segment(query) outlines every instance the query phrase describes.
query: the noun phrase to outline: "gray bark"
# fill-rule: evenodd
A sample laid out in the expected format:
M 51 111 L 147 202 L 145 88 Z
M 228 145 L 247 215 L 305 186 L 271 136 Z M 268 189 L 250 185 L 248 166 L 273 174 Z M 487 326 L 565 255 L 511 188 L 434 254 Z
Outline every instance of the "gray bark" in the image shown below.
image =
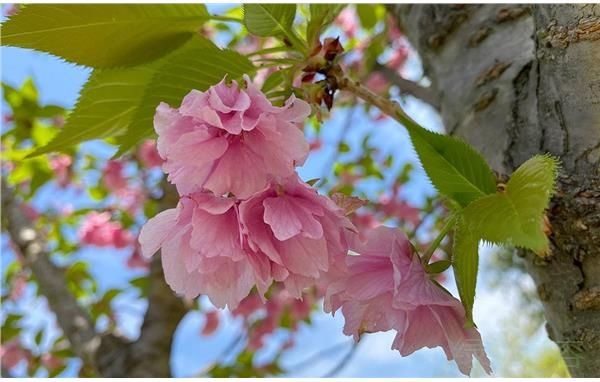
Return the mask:
M 478 149 L 498 173 L 508 174 L 535 153 L 550 153 L 560 158 L 563 164 L 555 195 L 547 212 L 550 225 L 551 255 L 543 259 L 531 253 L 523 253 L 527 267 L 537 286 L 539 295 L 544 305 L 548 334 L 559 346 L 572 375 L 578 377 L 600 376 L 600 85 L 600 5 L 496 5 L 394 5 L 389 7 L 422 58 L 426 72 L 432 81 L 432 88 L 439 96 L 441 114 L 448 133 L 462 137 Z

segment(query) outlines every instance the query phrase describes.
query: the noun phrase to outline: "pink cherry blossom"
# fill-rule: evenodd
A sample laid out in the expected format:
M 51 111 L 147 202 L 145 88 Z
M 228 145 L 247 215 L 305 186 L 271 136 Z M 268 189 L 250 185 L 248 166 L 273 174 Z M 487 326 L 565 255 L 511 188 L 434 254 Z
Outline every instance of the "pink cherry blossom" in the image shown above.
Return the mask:
M 202 329 L 201 332 L 202 335 L 207 336 L 212 334 L 218 329 L 220 320 L 219 317 L 219 312 L 215 310 L 213 311 L 208 312 L 203 316 L 205 317 L 205 321 Z
M 408 46 L 403 44 L 398 48 L 394 51 L 390 58 L 385 64 L 392 69 L 397 70 L 401 69 L 404 65 L 408 59 L 409 51 Z
M 27 275 L 21 272 L 15 276 L 14 280 L 13 280 L 9 296 L 10 300 L 14 301 L 18 300 L 23 297 L 27 284 Z
M 294 167 L 303 163 L 310 148 L 299 126 L 310 113 L 310 107 L 307 103 L 292 96 L 283 107 L 275 107 L 257 87 L 245 76 L 246 90 L 242 89 L 235 81 L 229 86 L 223 81 L 204 92 L 193 90 L 184 98 L 180 107 L 175 109 L 162 102 L 158 107 L 153 124 L 158 135 L 158 152 L 165 161 L 162 168 L 168 175 L 169 181 L 175 184 L 180 194 L 185 195 L 205 189 L 220 195 L 231 193 L 240 199 L 244 199 L 267 186 L 270 180 L 291 176 L 294 172 Z
M 194 298 L 200 294 L 206 294 L 214 305 L 222 308 L 228 305 L 230 309 L 235 309 L 241 300 L 248 295 L 254 284 L 264 293 L 271 281 L 269 272 L 256 272 L 255 267 L 259 268 L 263 265 L 268 268 L 269 264 L 256 259 L 254 254 L 243 251 L 243 239 L 238 219 L 237 202 L 234 198 L 218 197 L 210 193 L 195 193 L 181 198 L 176 208 L 163 211 L 151 219 L 143 226 L 139 238 L 143 256 L 150 257 L 161 248 L 161 256 L 166 281 L 174 291 L 188 298 Z
M 23 348 L 18 340 L 14 339 L 7 342 L 0 344 L 0 359 L 2 368 L 11 369 L 15 367 L 22 361 L 28 361 L 31 357 L 31 352 L 28 350 Z
M 351 237 L 351 250 L 360 255 L 346 257 L 347 272 L 339 272 L 336 280 L 330 283 L 325 300 L 325 311 L 335 311 L 341 307 L 345 320 L 344 333 L 358 340 L 362 333 L 385 331 L 393 329 L 397 332 L 391 348 L 399 350 L 401 356 L 406 356 L 423 347 L 442 347 L 448 359 L 454 359 L 462 373 L 467 375 L 471 372 L 472 357 L 477 358 L 487 372 L 491 373 L 490 363 L 485 353 L 478 330 L 471 328 L 465 328 L 465 313 L 460 301 L 433 283 L 424 270 L 417 255 L 413 253 L 410 243 L 406 237 L 400 230 L 381 226 L 366 233 L 367 239 L 365 243 L 355 236 Z
M 359 27 L 356 12 L 352 9 L 346 6 L 340 13 L 336 18 L 334 22 L 339 26 L 349 39 L 354 37 Z
M 157 167 L 162 165 L 163 160 L 160 156 L 156 147 L 156 142 L 153 140 L 145 140 L 140 146 L 138 150 L 138 157 L 141 163 L 147 168 Z
M 249 249 L 271 264 L 271 272 L 273 279 L 284 283 L 287 290 L 294 297 L 300 297 L 303 289 L 312 285 L 335 264 L 342 264 L 347 251 L 347 246 L 344 231 L 354 228 L 341 209 L 328 198 L 320 195 L 311 187 L 295 176 L 286 179 L 279 184 L 275 184 L 240 204 L 240 219 L 244 233 L 247 237 Z
M 129 269 L 140 269 L 145 270 L 149 268 L 149 262 L 145 258 L 141 256 L 141 250 L 138 245 L 136 245 L 134 250 L 127 260 L 126 264 Z
M 393 197 L 385 196 L 380 197 L 379 204 L 380 209 L 388 216 L 394 218 L 404 221 L 408 222 L 414 226 L 417 226 L 421 220 L 420 215 L 420 210 L 412 206 L 405 201 L 400 199 L 395 195 L 391 196 Z
M 102 173 L 102 180 L 105 187 L 109 190 L 114 191 L 118 191 L 127 187 L 127 181 L 124 176 L 123 173 L 124 164 L 122 162 L 114 160 L 109 160 L 106 165 Z
M 40 213 L 31 204 L 27 203 L 22 203 L 22 208 L 23 212 L 27 218 L 31 221 L 35 221 L 36 220 L 40 217 Z
M 97 213 L 99 212 L 92 212 L 86 216 L 84 221 L 78 231 L 78 237 L 82 244 L 93 245 L 102 247 L 113 246 L 117 248 L 123 248 L 132 244 L 133 240 L 131 233 L 123 228 L 119 222 L 111 221 L 111 214 L 108 212 Z
M 64 360 L 52 354 L 50 354 L 46 353 L 41 356 L 41 362 L 43 366 L 49 370 L 55 370 L 64 365 Z
M 366 79 L 365 86 L 367 87 L 372 91 L 376 93 L 381 93 L 386 92 L 390 85 L 384 75 L 379 72 L 374 72 Z
M 49 166 L 55 174 L 55 178 L 59 186 L 63 188 L 67 186 L 70 182 L 71 178 L 70 170 L 72 163 L 72 159 L 69 155 L 60 154 L 62 155 L 53 156 L 50 160 Z

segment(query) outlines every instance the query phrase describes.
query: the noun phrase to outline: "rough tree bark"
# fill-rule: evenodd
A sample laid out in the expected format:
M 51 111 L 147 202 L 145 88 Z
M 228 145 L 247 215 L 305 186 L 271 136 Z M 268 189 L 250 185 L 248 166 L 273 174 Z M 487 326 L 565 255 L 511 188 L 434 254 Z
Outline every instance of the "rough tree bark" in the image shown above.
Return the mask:
M 562 169 L 557 186 L 557 192 L 547 212 L 550 224 L 551 255 L 544 260 L 531 253 L 523 253 L 528 270 L 537 285 L 538 293 L 544 305 L 549 337 L 558 344 L 573 376 L 582 377 L 600 376 L 600 67 L 600 5 L 434 5 L 403 5 L 389 6 L 421 57 L 427 74 L 432 81 L 432 89 L 439 97 L 441 114 L 448 132 L 464 138 L 479 150 L 498 173 L 508 174 L 535 153 L 550 153 L 562 159 Z

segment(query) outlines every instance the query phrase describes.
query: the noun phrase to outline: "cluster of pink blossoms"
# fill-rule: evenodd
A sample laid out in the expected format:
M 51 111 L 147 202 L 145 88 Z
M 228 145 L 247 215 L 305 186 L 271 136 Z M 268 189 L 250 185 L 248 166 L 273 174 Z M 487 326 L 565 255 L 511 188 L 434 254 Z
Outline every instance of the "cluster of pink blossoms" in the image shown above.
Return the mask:
M 422 347 L 443 347 L 449 359 L 456 359 L 462 372 L 469 373 L 474 355 L 489 372 L 489 363 L 476 329 L 465 329 L 464 311 L 459 301 L 433 283 L 412 251 L 408 240 L 399 230 L 381 227 L 359 235 L 342 208 L 301 180 L 294 169 L 303 163 L 310 149 L 299 126 L 311 112 L 307 103 L 292 96 L 283 107 L 273 106 L 261 91 L 245 76 L 245 89 L 234 82 L 230 86 L 223 81 L 204 92 L 194 90 L 187 95 L 178 109 L 162 104 L 158 106 L 154 121 L 159 155 L 164 160 L 163 169 L 180 194 L 178 206 L 160 213 L 145 224 L 139 238 L 142 254 L 148 258 L 160 249 L 166 281 L 176 293 L 192 298 L 205 293 L 216 307 L 228 307 L 236 313 L 242 312 L 254 287 L 262 301 L 273 284 L 286 295 L 299 299 L 310 286 L 326 290 L 325 309 L 332 312 L 340 308 L 346 320 L 345 333 L 359 338 L 361 333 L 394 330 L 398 333 L 393 345 L 404 356 Z M 349 249 L 359 255 L 348 255 Z
M 140 242 L 144 256 L 151 256 L 161 247 L 166 280 L 175 291 L 188 297 L 206 294 L 216 306 L 234 308 L 256 287 L 262 297 L 274 282 L 281 282 L 290 294 L 299 298 L 305 288 L 314 285 L 336 263 L 343 264 L 347 249 L 345 230 L 352 227 L 342 210 L 334 203 L 300 180 L 294 168 L 303 163 L 310 149 L 299 124 L 310 115 L 310 105 L 292 96 L 283 107 L 275 107 L 249 79 L 245 77 L 246 89 L 241 89 L 235 81 L 229 86 L 223 81 L 204 92 L 192 90 L 176 110 L 165 104 L 159 105 L 155 118 L 155 128 L 158 134 L 158 152 L 164 160 L 163 168 L 171 182 L 175 184 L 181 196 L 177 207 L 163 212 L 148 221 L 141 231 Z

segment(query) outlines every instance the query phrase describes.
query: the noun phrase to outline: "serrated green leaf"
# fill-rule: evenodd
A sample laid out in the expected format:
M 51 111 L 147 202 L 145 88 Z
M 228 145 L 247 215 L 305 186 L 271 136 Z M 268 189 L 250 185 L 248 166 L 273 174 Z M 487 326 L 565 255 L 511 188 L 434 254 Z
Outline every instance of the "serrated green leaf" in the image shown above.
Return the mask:
M 289 35 L 295 18 L 296 8 L 296 4 L 244 4 L 244 23 L 249 32 L 257 36 L 265 37 L 274 36 Z
M 144 94 L 130 124 L 127 129 L 126 134 L 117 139 L 120 146 L 116 156 L 122 155 L 144 138 L 154 134 L 153 119 L 156 108 L 160 102 L 164 102 L 174 107 L 179 107 L 183 97 L 193 89 L 203 91 L 222 80 L 225 76 L 234 80 L 240 80 L 244 74 L 254 74 L 255 68 L 249 59 L 234 51 L 220 49 L 209 40 L 202 38 L 196 38 L 189 42 L 181 49 L 159 62 L 150 81 L 144 90 Z
M 84 86 L 74 109 L 67 119 L 65 125 L 52 141 L 48 144 L 35 150 L 30 156 L 34 156 L 54 151 L 60 151 L 84 141 L 109 137 L 124 132 L 131 122 L 143 96 L 145 88 L 151 79 L 155 69 L 155 64 L 149 66 L 141 66 L 129 69 L 94 70 L 88 81 Z
M 492 171 L 481 155 L 465 142 L 454 137 L 447 136 L 432 132 L 418 126 L 406 126 L 413 144 L 425 171 L 432 183 L 438 191 L 464 206 L 470 202 L 483 196 L 494 193 L 496 189 L 495 179 Z
M 452 262 L 454 274 L 460 298 L 465 310 L 466 317 L 468 325 L 474 325 L 472 313 L 475 296 L 479 257 L 478 252 L 479 237 L 474 234 L 465 223 L 464 218 L 459 218 L 457 222 L 453 239 L 453 251 Z
M 226 75 L 234 79 L 239 78 L 245 73 L 251 74 L 254 70 L 252 63 L 245 57 L 233 51 L 220 49 L 207 39 L 197 36 L 188 42 L 181 48 L 165 57 L 150 64 L 124 69 L 95 70 L 84 87 L 75 108 L 60 133 L 47 145 L 37 149 L 29 156 L 34 156 L 53 151 L 61 151 L 69 147 L 87 140 L 119 136 L 117 140 L 120 145 L 119 155 L 133 147 L 145 137 L 150 136 L 153 132 L 153 118 L 155 110 L 160 102 L 166 102 L 174 106 L 178 106 L 183 96 L 193 89 L 204 90 L 221 80 Z
M 476 200 L 465 208 L 464 213 L 465 218 L 471 229 L 477 233 L 482 239 L 492 243 L 527 248 L 541 254 L 546 252 L 548 245 L 548 239 L 544 232 L 543 213 L 552 195 L 558 166 L 557 160 L 547 155 L 537 155 L 527 161 L 515 171 L 508 182 L 505 191 Z
M 54 54 L 71 62 L 97 68 L 105 68 L 136 65 L 156 59 L 178 48 L 193 36 L 209 16 L 205 6 L 201 4 L 34 4 L 25 6 L 20 12 L 2 25 L 2 45 L 14 46 L 33 49 Z

